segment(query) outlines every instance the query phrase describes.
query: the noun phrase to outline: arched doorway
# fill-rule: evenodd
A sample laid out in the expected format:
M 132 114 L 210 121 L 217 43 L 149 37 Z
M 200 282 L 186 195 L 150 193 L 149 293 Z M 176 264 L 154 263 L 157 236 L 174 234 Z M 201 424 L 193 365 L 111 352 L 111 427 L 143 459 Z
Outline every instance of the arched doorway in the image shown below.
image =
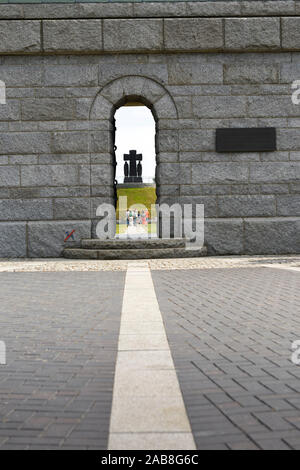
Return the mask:
M 156 152 L 155 145 L 156 123 L 150 108 L 141 102 L 129 100 L 116 110 L 115 115 L 115 142 L 116 172 L 115 176 L 117 187 L 117 215 L 116 238 L 144 238 L 157 236 L 157 226 L 155 205 L 157 197 L 156 192 Z
M 90 111 L 90 148 L 91 162 L 90 166 L 92 231 L 92 238 L 95 237 L 95 227 L 100 219 L 96 217 L 96 209 L 100 202 L 116 205 L 115 181 L 116 177 L 116 151 L 115 147 L 116 131 L 115 115 L 117 110 L 129 104 L 138 104 L 146 107 L 150 110 L 155 121 L 155 152 L 156 172 L 155 177 L 157 200 L 159 205 L 161 194 L 161 188 L 169 182 L 164 183 L 167 173 L 168 158 L 171 154 L 177 158 L 179 149 L 178 134 L 178 114 L 174 101 L 168 91 L 159 83 L 154 80 L 141 76 L 126 76 L 114 80 L 105 85 L 96 96 Z M 101 179 L 101 186 L 98 184 Z

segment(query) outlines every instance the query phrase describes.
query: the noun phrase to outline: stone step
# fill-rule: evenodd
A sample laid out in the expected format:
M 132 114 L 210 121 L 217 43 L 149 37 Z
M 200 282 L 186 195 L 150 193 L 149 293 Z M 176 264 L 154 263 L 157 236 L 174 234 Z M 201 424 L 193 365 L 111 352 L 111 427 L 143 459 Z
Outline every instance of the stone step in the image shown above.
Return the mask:
M 184 248 L 186 243 L 185 239 L 180 238 L 168 239 L 164 239 L 155 238 L 151 239 L 128 239 L 120 240 L 116 239 L 110 240 L 88 239 L 81 239 L 81 248 L 92 249 L 98 249 L 103 250 L 107 249 L 111 250 L 118 249 L 154 249 L 177 248 Z
M 139 249 L 96 249 L 74 248 L 66 248 L 63 252 L 64 258 L 75 259 L 122 260 L 145 259 L 179 258 L 189 258 L 202 257 L 207 255 L 207 249 L 205 248 L 194 250 L 187 250 L 184 248 L 163 248 Z

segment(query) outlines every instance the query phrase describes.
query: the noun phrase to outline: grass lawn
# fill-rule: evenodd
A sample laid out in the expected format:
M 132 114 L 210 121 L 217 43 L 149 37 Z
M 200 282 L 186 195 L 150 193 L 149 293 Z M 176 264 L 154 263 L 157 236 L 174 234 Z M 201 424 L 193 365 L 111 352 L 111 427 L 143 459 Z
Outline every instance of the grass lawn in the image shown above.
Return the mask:
M 127 208 L 135 208 L 131 206 L 140 205 L 145 205 L 149 212 L 150 218 L 156 216 L 156 214 L 151 214 L 151 205 L 156 203 L 156 187 L 146 187 L 142 188 L 118 188 L 118 199 L 121 196 L 127 196 Z M 116 216 L 118 221 L 119 218 L 119 200 L 118 200 Z M 120 214 L 121 218 L 125 218 L 126 214 Z

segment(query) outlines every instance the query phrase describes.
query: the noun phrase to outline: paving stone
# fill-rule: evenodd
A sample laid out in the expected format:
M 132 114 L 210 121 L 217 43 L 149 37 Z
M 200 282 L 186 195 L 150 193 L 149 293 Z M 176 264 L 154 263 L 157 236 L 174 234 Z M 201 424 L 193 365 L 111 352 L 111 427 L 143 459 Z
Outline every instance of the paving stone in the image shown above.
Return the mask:
M 46 449 L 89 448 L 106 449 L 107 444 L 118 335 L 124 283 L 124 273 L 85 273 L 52 273 L 1 273 L 1 297 L 0 320 L 1 338 L 5 339 L 7 346 L 7 365 L 1 369 L 1 394 L 5 393 L 6 410 L 5 421 L 0 423 L 0 449 Z M 106 345 L 104 332 L 108 332 L 110 340 Z M 100 387 L 103 382 L 109 386 L 107 391 Z M 98 370 L 110 371 L 102 376 Z M 39 315 L 39 323 L 35 320 Z
M 243 449 L 283 449 L 298 448 L 300 415 L 299 406 L 294 409 L 290 406 L 297 403 L 297 381 L 292 381 L 290 371 L 298 370 L 290 362 L 290 345 L 286 338 L 286 331 L 298 331 L 298 323 L 294 313 L 299 307 L 300 300 L 297 289 L 298 273 L 287 270 L 266 269 L 198 270 L 174 271 L 165 269 L 152 272 L 154 283 L 185 404 L 198 450 L 208 449 L 212 446 L 236 450 Z M 198 406 L 197 400 L 203 393 L 207 402 L 200 401 Z M 285 385 L 285 391 L 275 389 L 277 385 Z M 276 360 L 283 365 L 275 365 Z M 199 376 L 198 383 L 194 374 Z M 233 387 L 234 383 L 242 388 Z M 178 343 L 179 337 L 184 338 Z M 237 356 L 244 359 L 237 360 Z

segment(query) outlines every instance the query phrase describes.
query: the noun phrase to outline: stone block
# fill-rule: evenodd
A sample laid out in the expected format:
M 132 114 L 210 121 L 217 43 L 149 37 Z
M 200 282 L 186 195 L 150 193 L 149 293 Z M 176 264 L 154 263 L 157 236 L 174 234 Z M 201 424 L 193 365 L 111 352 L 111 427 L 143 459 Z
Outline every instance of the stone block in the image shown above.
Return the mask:
M 291 18 L 282 18 L 281 22 L 282 26 L 282 45 L 283 49 L 292 50 L 300 50 L 300 17 L 295 18 L 289 17 Z
M 163 21 L 160 19 L 117 19 L 109 20 L 104 20 L 103 32 L 104 38 L 104 50 L 107 51 L 156 51 L 162 50 L 163 44 Z
M 261 161 L 265 162 L 272 161 L 279 161 L 277 162 L 289 161 L 289 152 L 281 152 L 275 151 L 277 152 L 264 152 L 260 153 L 260 155 Z M 292 157 L 291 160 L 293 160 Z
M 191 183 L 191 165 L 187 163 L 160 163 L 159 167 L 158 176 L 158 180 L 159 184 L 163 186 L 166 184 L 187 184 Z
M 186 3 L 187 15 L 192 16 L 235 16 L 240 14 L 241 10 L 241 1 L 219 1 L 215 2 L 209 1 L 191 1 Z
M 84 66 L 72 64 L 73 65 L 58 65 L 52 64 L 54 65 L 45 65 L 45 75 L 44 82 L 46 86 L 56 86 L 54 87 L 63 86 L 77 86 L 81 87 L 88 86 L 94 86 L 98 85 L 98 66 L 96 65 L 85 64 Z M 76 60 L 79 61 L 79 58 Z
M 250 181 L 254 183 L 284 183 L 288 182 L 292 183 L 298 181 L 300 177 L 300 162 L 266 162 L 264 163 L 256 163 L 250 164 Z
M 179 155 L 179 160 L 183 162 L 201 162 L 202 160 L 202 153 L 200 152 L 180 152 Z
M 162 152 L 157 155 L 157 161 L 160 163 L 165 163 L 178 162 L 178 153 L 176 152 L 164 153 Z
M 160 2 L 159 4 L 151 2 L 137 2 L 133 4 L 133 16 L 136 17 L 170 17 L 185 16 L 186 11 L 186 7 L 185 2 Z
M 180 196 L 179 201 L 180 202 L 182 206 L 186 204 L 191 205 L 192 207 L 192 214 L 193 218 L 196 218 L 196 206 L 203 205 L 204 207 L 204 216 L 209 218 L 213 218 L 217 217 L 217 198 L 214 196 L 193 195 L 191 196 Z
M 90 151 L 94 153 L 108 153 L 112 152 L 113 147 L 112 134 L 108 131 L 92 131 L 90 135 Z
M 282 196 L 278 196 L 277 199 L 277 215 L 280 216 L 300 216 L 300 195 L 284 195 Z
M 246 112 L 246 98 L 238 96 L 194 96 L 193 99 L 193 107 L 194 115 L 199 118 L 220 118 L 237 117 L 241 117 L 245 116 Z
M 289 90 L 290 92 L 290 97 L 292 92 L 293 91 L 291 87 L 292 82 L 296 80 L 299 80 L 300 74 L 300 63 L 295 62 L 297 63 L 289 64 L 281 64 L 280 81 L 282 83 L 289 84 L 288 92 Z
M 230 154 L 231 156 L 231 161 L 236 162 L 252 162 L 256 161 L 259 162 L 260 160 L 260 155 L 259 153 L 251 152 L 247 153 L 242 152 L 244 153 L 234 153 Z M 221 154 L 223 156 L 227 154 Z
M 87 152 L 89 151 L 89 136 L 87 132 L 78 132 L 71 131 L 67 132 L 54 132 L 53 134 L 52 147 L 52 151 L 56 153 L 67 153 L 72 152 L 76 153 Z
M 28 54 L 41 51 L 41 21 L 19 20 L 12 20 L 6 21 L 4 20 L 0 22 L 0 53 L 17 53 Z
M 282 1 L 283 0 L 271 1 L 263 1 L 242 1 L 241 6 L 242 15 L 246 16 L 251 15 L 258 16 L 262 15 L 271 16 L 286 15 L 295 13 L 295 1 L 286 0 Z
M 47 20 L 43 21 L 43 46 L 45 52 L 54 52 L 58 51 L 68 53 L 70 52 L 83 53 L 91 52 L 90 53 L 100 52 L 103 50 L 102 37 L 102 19 L 71 19 L 66 20 Z
M 192 106 L 192 100 L 191 96 L 175 96 L 174 99 L 179 118 L 183 119 L 192 118 L 194 117 Z M 161 124 L 159 121 L 158 125 L 161 126 Z M 180 127 L 182 126 L 177 126 Z
M 277 83 L 279 74 L 278 66 L 249 64 L 250 65 L 225 65 L 224 72 L 224 84 L 248 84 Z
M 79 168 L 79 184 L 82 185 L 90 185 L 91 183 L 91 167 L 88 163 L 88 165 L 80 165 Z
M 9 223 L 0 223 L 0 258 L 11 258 L 26 257 L 26 223 L 13 222 Z
M 159 84 L 153 80 L 147 79 L 144 81 L 144 85 L 141 92 L 141 95 L 151 103 L 155 103 L 158 99 L 164 95 L 165 91 L 165 89 Z
M 4 221 L 8 220 L 12 221 L 23 220 L 40 220 L 51 219 L 53 216 L 52 203 L 52 199 L 4 199 L 0 201 L 0 220 Z
M 0 155 L 0 165 L 7 165 L 9 162 L 9 157 L 4 155 Z
M 6 104 L 5 106 L 1 105 L 0 108 L 0 121 L 13 121 L 20 120 L 20 106 L 18 101 L 16 100 L 7 99 Z
M 80 3 L 76 5 L 76 13 L 77 17 L 92 18 L 111 18 L 123 17 L 121 18 L 129 17 L 133 17 L 133 3 L 123 3 L 119 2 L 103 3 L 93 3 L 89 1 L 88 3 Z
M 282 194 L 289 194 L 290 190 L 289 189 L 289 184 L 283 184 L 277 183 L 279 184 L 261 184 L 260 187 L 260 193 L 263 194 L 269 194 L 273 195 Z
M 179 146 L 180 150 L 197 152 L 200 151 L 213 151 L 215 148 L 215 131 L 212 130 L 193 129 L 189 130 L 179 130 Z
M 95 102 L 93 104 L 91 112 L 91 119 L 95 120 L 112 119 L 115 107 L 114 109 L 112 102 L 108 101 L 102 94 L 99 94 L 96 98 Z M 88 112 L 90 108 L 90 102 L 88 107 L 87 105 L 87 110 L 86 117 L 84 118 L 88 119 L 89 115 Z
M 23 12 L 23 6 L 21 5 L 11 5 L 13 4 L 7 5 L 3 4 L 1 5 L 0 14 L 0 19 L 16 19 L 20 18 L 20 19 L 24 17 Z
M 44 197 L 41 193 L 41 192 L 40 188 L 21 188 L 17 187 L 19 188 L 11 188 L 9 192 L 9 198 L 12 199 L 36 199 L 40 197 Z
M 20 174 L 19 167 L 17 166 L 2 166 L 0 170 L 0 187 L 20 186 Z
M 133 76 L 150 77 L 154 80 L 157 80 L 161 83 L 168 83 L 168 72 L 166 63 L 157 64 L 149 63 L 130 63 L 130 74 Z M 128 75 L 128 64 L 112 63 L 107 64 L 107 65 L 99 67 L 99 84 L 103 86 L 104 85 L 113 80 L 119 79 L 124 76 Z
M 108 185 L 112 184 L 113 180 L 113 166 L 108 164 L 102 164 L 100 165 L 91 165 L 91 184 L 94 185 Z
M 47 120 L 50 121 L 69 120 L 75 118 L 76 105 L 76 101 L 71 99 L 57 98 L 49 99 L 51 98 L 40 98 L 38 99 L 31 99 L 23 100 L 21 106 L 22 120 L 39 121 L 43 121 Z
M 159 119 L 176 119 L 177 117 L 177 110 L 173 100 L 171 98 L 167 93 L 161 98 L 155 102 L 154 109 L 155 114 L 158 118 Z
M 47 3 L 43 4 L 39 3 L 29 3 L 23 4 L 23 14 L 25 18 L 37 18 L 41 19 L 46 18 L 67 18 L 65 17 L 71 18 L 78 16 L 78 6 L 73 4 L 68 4 L 66 3 L 62 4 L 56 3 Z
M 223 184 L 242 183 L 248 181 L 249 172 L 247 163 L 196 163 L 192 165 L 192 184 L 200 184 L 219 183 Z
M 205 246 L 207 246 L 208 252 L 209 254 L 214 255 L 235 254 L 237 255 L 243 253 L 243 223 L 242 219 L 213 220 L 209 219 L 205 219 Z
M 292 254 L 300 252 L 300 240 L 299 236 L 300 228 L 300 218 L 291 218 L 293 217 L 279 218 L 261 218 L 245 219 L 245 253 L 254 255 L 265 254 Z
M 159 197 L 168 196 L 174 196 L 178 197 L 180 193 L 180 186 L 177 184 L 170 184 L 172 185 L 165 184 L 161 185 L 163 186 L 157 186 L 157 194 Z
M 299 151 L 300 149 L 300 128 L 292 128 L 290 129 L 279 129 L 277 133 L 277 148 L 278 150 L 293 151 Z M 297 108 L 296 105 L 295 108 Z
M 290 160 L 295 161 L 300 161 L 300 151 L 298 152 L 290 152 Z
M 51 135 L 46 132 L 16 132 L 4 133 L 0 132 L 0 144 L 1 152 L 7 154 L 29 154 L 50 153 L 50 149 Z
M 295 193 L 298 194 L 300 193 L 300 183 L 296 183 L 294 184 L 290 184 L 289 187 L 290 191 L 287 191 L 293 194 Z
M 231 50 L 249 50 L 253 51 L 268 50 L 275 50 L 280 48 L 280 18 L 257 18 L 235 18 L 225 19 L 225 48 Z
M 259 195 L 240 195 L 236 196 L 223 196 L 218 198 L 218 215 L 221 217 L 249 217 L 272 216 L 276 216 L 276 200 L 274 196 L 270 196 L 266 195 L 263 196 Z
M 105 197 L 107 196 L 112 198 L 114 195 L 114 191 L 112 186 L 110 185 L 96 185 L 90 187 L 90 193 L 92 196 L 101 197 Z
M 213 76 L 213 84 L 223 84 L 223 68 L 222 64 L 217 63 L 211 64 L 205 63 L 189 62 L 187 61 L 186 63 L 182 62 L 172 62 L 168 65 L 169 81 L 169 85 L 184 85 L 207 84 L 211 84 Z M 184 90 L 180 90 L 180 94 L 185 94 Z
M 270 95 L 268 96 L 252 96 L 248 98 L 248 110 L 249 116 L 254 117 L 267 117 L 267 116 L 276 118 L 278 116 L 284 117 L 285 116 L 299 116 L 299 109 L 293 104 L 289 95 L 283 96 L 276 96 Z
M 33 164 L 37 164 L 38 162 L 38 155 L 31 155 L 27 154 L 25 155 L 12 155 L 9 157 L 9 161 L 11 165 L 21 165 Z
M 67 221 L 55 222 L 30 222 L 28 225 L 28 248 L 30 257 L 57 257 L 61 256 L 63 249 L 69 247 L 79 246 L 81 238 L 91 238 L 91 221 L 81 221 L 65 220 Z M 67 231 L 69 233 L 73 230 L 75 230 L 74 236 L 75 240 L 70 239 L 64 243 Z
M 21 186 L 61 186 L 65 185 L 67 186 L 74 185 L 78 184 L 78 170 L 76 165 L 26 165 L 21 168 Z
M 53 202 L 54 218 L 57 219 L 68 219 L 75 220 L 80 219 L 82 220 L 90 218 L 90 202 L 89 198 L 79 198 L 71 197 L 69 198 L 55 198 Z
M 221 19 L 193 18 L 182 18 L 178 19 L 168 19 L 164 20 L 164 35 L 165 49 L 168 51 L 173 51 L 177 50 L 181 51 L 186 50 L 200 51 L 219 50 L 223 47 L 223 28 Z
M 157 152 L 177 152 L 178 150 L 178 131 L 174 130 L 160 130 L 156 137 L 157 143 Z

